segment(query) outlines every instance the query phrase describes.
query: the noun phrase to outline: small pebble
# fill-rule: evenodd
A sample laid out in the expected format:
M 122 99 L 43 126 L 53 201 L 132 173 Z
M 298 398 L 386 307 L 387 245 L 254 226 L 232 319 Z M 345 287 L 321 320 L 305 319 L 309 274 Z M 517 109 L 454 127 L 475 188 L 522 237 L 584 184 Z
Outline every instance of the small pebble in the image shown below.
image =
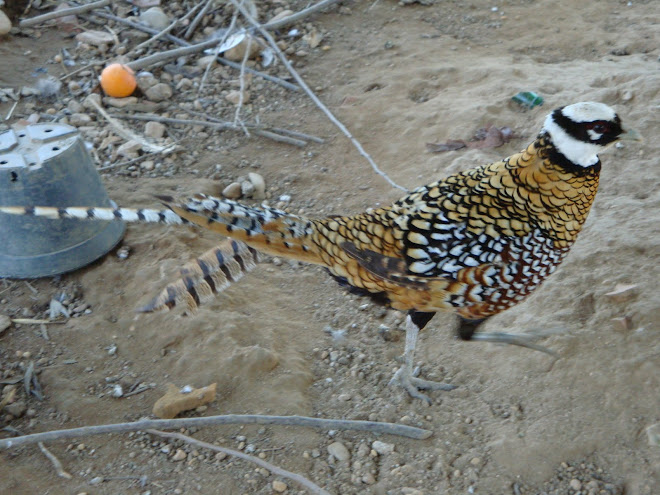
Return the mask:
M 142 146 L 138 141 L 131 140 L 119 146 L 117 150 L 117 154 L 130 159 L 138 157 L 138 152 Z
M 329 454 L 333 456 L 336 459 L 340 461 L 346 461 L 350 459 L 350 453 L 344 444 L 340 442 L 334 442 L 328 446 L 328 450 Z
M 377 440 L 372 443 L 372 448 L 380 455 L 386 455 L 392 453 L 394 450 L 394 444 L 387 443 L 380 441 Z
M 121 98 L 107 97 L 103 98 L 103 102 L 108 106 L 116 108 L 122 108 L 139 103 L 137 97 L 133 96 L 129 96 L 127 97 Z
M 9 33 L 12 27 L 11 21 L 10 20 L 5 13 L 1 10 L 0 11 L 0 37 Z
M 372 473 L 368 472 L 362 476 L 362 481 L 366 484 L 371 485 L 376 483 L 376 479 L 374 475 Z
M 145 91 L 145 95 L 150 101 L 159 102 L 167 100 L 171 98 L 173 94 L 173 90 L 168 84 L 164 83 L 158 83 Z
M 11 326 L 11 320 L 8 316 L 0 314 L 0 334 L 1 334 Z
M 160 7 L 152 7 L 147 10 L 141 13 L 139 17 L 140 21 L 155 29 L 162 30 L 166 28 L 170 24 L 170 20 Z
M 84 99 L 82 104 L 84 108 L 91 110 L 95 110 L 95 106 L 90 102 L 94 101 L 97 105 L 101 106 L 101 97 L 100 95 L 96 93 L 91 93 L 93 94 L 90 94 Z
M 241 98 L 241 92 L 238 90 L 232 90 L 225 95 L 225 99 L 229 102 L 237 106 L 239 105 Z M 242 103 L 245 104 L 249 101 L 250 93 L 246 91 L 243 91 L 243 98 Z
M 266 198 L 265 191 L 266 187 L 264 178 L 260 174 L 251 172 L 248 175 L 248 179 L 253 186 L 254 186 L 254 190 L 252 194 L 252 198 L 261 200 Z
M 286 484 L 281 481 L 277 480 L 274 480 L 272 484 L 273 490 L 278 493 L 282 493 L 286 491 L 288 487 Z
M 178 461 L 182 461 L 186 459 L 187 455 L 182 449 L 177 449 L 177 450 L 173 456 L 172 455 L 172 460 L 178 462 Z
M 149 122 L 145 123 L 145 136 L 156 139 L 160 139 L 163 137 L 166 130 L 166 126 L 159 122 Z
M 242 187 L 241 189 L 241 184 L 237 182 L 234 182 L 229 185 L 223 189 L 222 194 L 225 197 L 229 199 L 237 199 L 241 197 Z
M 581 489 L 582 485 L 582 484 L 579 480 L 574 478 L 569 482 L 569 485 L 571 489 L 577 491 Z

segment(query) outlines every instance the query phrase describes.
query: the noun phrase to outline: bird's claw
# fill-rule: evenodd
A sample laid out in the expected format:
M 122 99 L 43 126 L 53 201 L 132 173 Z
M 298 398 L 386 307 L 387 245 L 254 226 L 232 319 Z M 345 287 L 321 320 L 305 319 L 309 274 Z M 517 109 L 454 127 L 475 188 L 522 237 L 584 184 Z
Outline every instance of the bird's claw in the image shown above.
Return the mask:
M 425 394 L 419 391 L 420 389 L 427 390 L 436 390 L 449 391 L 457 388 L 455 385 L 418 378 L 413 375 L 406 366 L 402 366 L 394 375 L 388 385 L 398 385 L 402 387 L 408 392 L 411 397 L 422 400 L 431 406 L 432 400 Z

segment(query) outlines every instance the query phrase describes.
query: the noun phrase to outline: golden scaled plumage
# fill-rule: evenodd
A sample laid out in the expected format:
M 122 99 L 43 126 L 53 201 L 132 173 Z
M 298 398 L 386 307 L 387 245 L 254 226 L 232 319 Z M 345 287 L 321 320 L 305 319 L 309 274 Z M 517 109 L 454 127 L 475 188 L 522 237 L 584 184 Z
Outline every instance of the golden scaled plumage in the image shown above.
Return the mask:
M 408 236 L 423 236 L 425 231 L 431 233 L 437 214 L 443 214 L 452 222 L 459 224 L 464 223 L 469 234 L 476 237 L 483 233 L 494 239 L 505 237 L 520 238 L 538 229 L 552 240 L 557 251 L 566 251 L 575 240 L 588 214 L 598 187 L 598 170 L 569 169 L 552 161 L 552 146 L 545 136 L 541 136 L 522 151 L 504 160 L 466 171 L 417 189 L 391 206 L 348 217 L 333 217 L 312 222 L 314 231 L 305 242 L 318 257 L 317 263 L 327 266 L 336 275 L 346 278 L 351 285 L 374 292 L 388 293 L 394 307 L 400 309 L 441 309 L 431 300 L 445 297 L 459 285 L 483 283 L 483 270 L 465 268 L 457 274 L 456 281 L 440 280 L 428 281 L 423 290 L 375 275 L 347 253 L 343 245 L 348 242 L 354 245 L 358 251 L 369 250 L 388 258 L 404 260 L 406 253 L 404 238 Z

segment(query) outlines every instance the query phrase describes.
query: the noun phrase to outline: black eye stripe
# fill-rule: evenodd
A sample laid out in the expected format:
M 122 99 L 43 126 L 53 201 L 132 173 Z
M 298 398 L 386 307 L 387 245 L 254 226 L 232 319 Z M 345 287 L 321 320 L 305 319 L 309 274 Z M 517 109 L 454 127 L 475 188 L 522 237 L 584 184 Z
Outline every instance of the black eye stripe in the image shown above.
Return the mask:
M 562 113 L 563 107 L 553 111 L 552 118 L 556 124 L 564 130 L 569 135 L 577 140 L 588 143 L 593 143 L 601 145 L 605 145 L 616 140 L 618 136 L 622 131 L 620 123 L 620 119 L 617 115 L 612 121 L 601 120 L 590 122 L 575 122 L 571 119 Z M 593 134 L 588 132 L 590 130 L 601 135 L 595 140 Z M 602 129 L 596 129 L 596 126 L 602 126 Z

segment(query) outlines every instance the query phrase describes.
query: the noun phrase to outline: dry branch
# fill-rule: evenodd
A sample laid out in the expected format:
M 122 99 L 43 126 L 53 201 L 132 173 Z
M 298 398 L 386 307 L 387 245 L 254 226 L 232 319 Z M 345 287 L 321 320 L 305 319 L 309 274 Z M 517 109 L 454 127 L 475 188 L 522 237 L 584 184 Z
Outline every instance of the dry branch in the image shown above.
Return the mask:
M 146 419 L 135 422 L 90 426 L 32 434 L 6 439 L 0 439 L 0 449 L 8 449 L 40 442 L 46 442 L 104 434 L 113 434 L 152 429 L 169 429 L 237 424 L 250 424 L 299 426 L 323 429 L 367 431 L 372 433 L 396 435 L 416 439 L 426 439 L 432 435 L 431 431 L 415 427 L 392 423 L 379 422 L 325 419 L 300 416 L 237 415 L 222 415 L 218 416 L 158 420 Z

